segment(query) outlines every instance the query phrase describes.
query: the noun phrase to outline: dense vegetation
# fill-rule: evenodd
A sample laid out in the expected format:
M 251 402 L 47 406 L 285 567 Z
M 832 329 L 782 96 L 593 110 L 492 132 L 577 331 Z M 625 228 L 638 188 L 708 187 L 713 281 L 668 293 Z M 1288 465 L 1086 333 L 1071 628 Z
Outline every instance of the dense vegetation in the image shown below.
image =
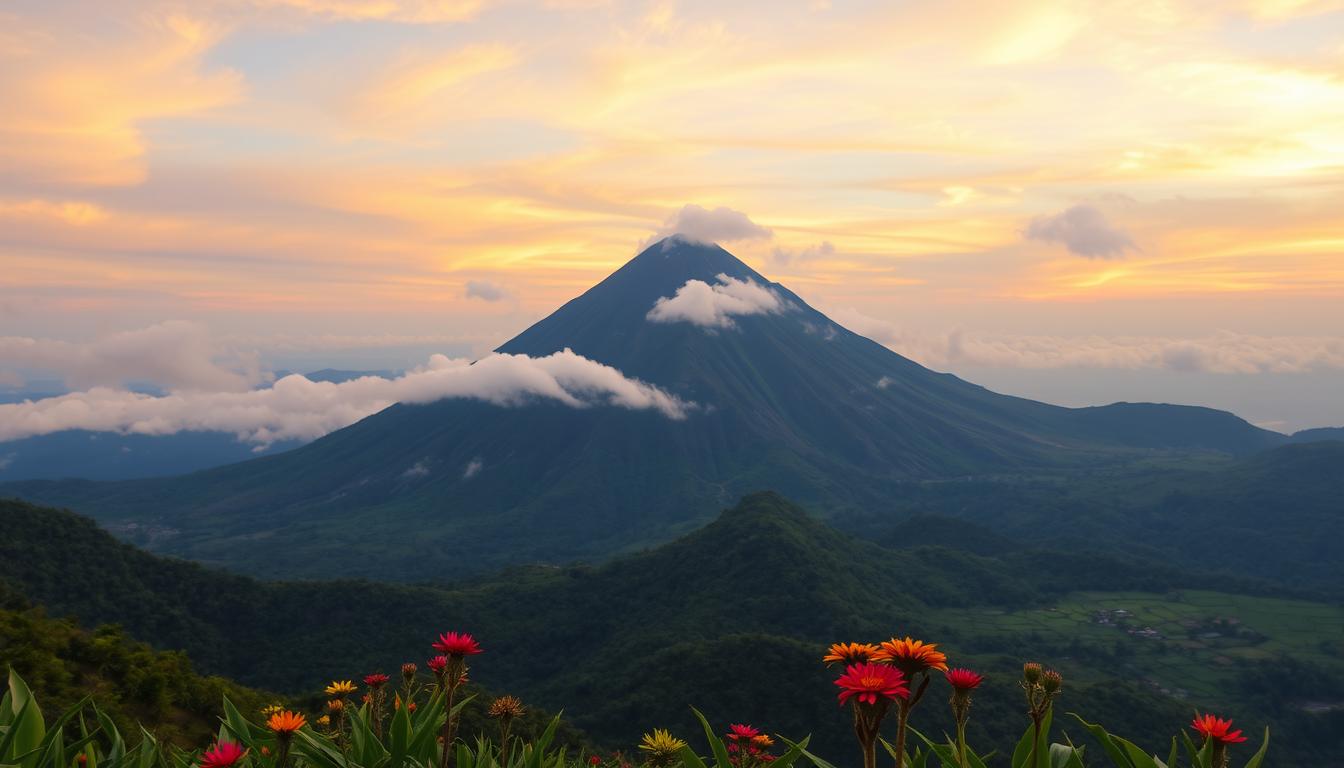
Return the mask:
M 1188 714 L 1194 704 L 1223 706 L 1243 719 L 1263 718 L 1277 727 L 1321 736 L 1306 748 L 1335 751 L 1341 745 L 1336 712 L 1303 713 L 1306 701 L 1334 702 L 1302 688 L 1306 680 L 1278 679 L 1275 699 L 1261 697 L 1263 679 L 1220 673 L 1211 684 L 1217 700 L 1181 701 L 1123 663 L 1143 641 L 1118 632 L 1094 636 L 1067 626 L 1036 634 L 948 612 L 976 607 L 994 617 L 1051 611 L 1073 589 L 1130 589 L 1158 598 L 1179 587 L 1216 587 L 1169 567 L 1088 555 L 1032 551 L 983 556 L 935 546 L 893 550 L 837 533 L 771 494 L 749 497 L 713 524 L 672 544 L 596 567 L 524 568 L 450 589 L 356 582 L 261 582 L 143 553 L 116 541 L 83 517 L 15 502 L 0 506 L 0 578 L 30 597 L 88 624 L 115 621 L 164 648 L 186 649 L 207 671 L 229 674 L 246 683 L 294 693 L 311 691 L 325 680 L 424 660 L 419 637 L 447 624 L 468 624 L 490 643 L 491 664 L 482 666 L 478 682 L 565 714 L 602 744 L 627 744 L 651 723 L 685 730 L 695 725 L 686 706 L 695 703 L 714 719 L 753 718 L 789 734 L 816 731 L 814 745 L 830 752 L 846 747 L 845 714 L 816 693 L 831 683 L 817 663 L 818 650 L 837 637 L 884 637 L 896 630 L 940 638 L 994 679 L 1010 679 L 1025 656 L 1048 653 L 1072 679 L 1070 702 L 1083 716 L 1129 732 L 1152 731 Z M 1016 733 L 1020 704 L 1011 687 L 994 686 L 978 699 L 973 738 L 1002 740 Z M 1338 680 L 1339 666 L 1327 660 L 1316 665 L 1315 680 Z M 1297 648 L 1291 640 L 1262 663 L 1278 665 Z M 950 728 L 946 713 L 933 713 L 930 728 Z M 1172 685 L 1201 665 L 1193 662 L 1173 673 Z M 1175 647 L 1165 658 L 1183 658 Z
M 41 608 L 35 608 L 0 584 L 0 670 L 19 669 L 30 684 L 41 692 L 44 702 L 58 712 L 75 705 L 87 696 L 93 698 L 122 731 L 134 733 L 141 724 L 162 740 L 188 746 L 198 744 L 216 731 L 220 698 L 226 695 L 246 710 L 254 710 L 277 699 L 216 676 L 205 677 L 196 673 L 186 654 L 178 651 L 155 651 L 145 644 L 131 640 L 119 626 L 102 626 L 90 632 L 70 621 L 49 618 Z

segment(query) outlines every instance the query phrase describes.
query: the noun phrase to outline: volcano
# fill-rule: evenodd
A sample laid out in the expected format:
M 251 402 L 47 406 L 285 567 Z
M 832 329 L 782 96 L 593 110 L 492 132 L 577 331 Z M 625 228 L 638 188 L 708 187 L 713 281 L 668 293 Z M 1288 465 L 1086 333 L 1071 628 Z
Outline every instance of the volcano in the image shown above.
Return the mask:
M 673 237 L 654 244 L 601 282 L 499 348 L 498 352 L 539 357 L 567 349 L 664 390 L 691 405 L 681 420 L 650 410 L 537 402 L 506 406 L 466 398 L 394 406 L 293 451 L 178 477 L 116 482 L 59 481 L 8 484 L 3 491 L 33 500 L 64 505 L 94 517 L 116 533 L 152 549 L 265 576 L 361 576 L 403 580 L 440 579 L 509 564 L 599 559 L 665 541 L 702 525 L 746 493 L 769 489 L 827 515 L 878 508 L 910 483 L 980 475 L 1064 470 L 1125 462 L 1155 451 L 1246 454 L 1282 444 L 1287 437 L 1254 427 L 1231 414 L 1195 407 L 1137 404 L 1071 409 L 1003 395 L 926 368 L 842 327 L 719 247 Z

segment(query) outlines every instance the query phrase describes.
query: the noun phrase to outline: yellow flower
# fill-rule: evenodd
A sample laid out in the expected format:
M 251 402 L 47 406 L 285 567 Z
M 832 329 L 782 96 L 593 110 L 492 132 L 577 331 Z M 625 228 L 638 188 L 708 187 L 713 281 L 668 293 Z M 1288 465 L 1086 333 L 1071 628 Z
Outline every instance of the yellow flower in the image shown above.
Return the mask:
M 317 724 L 324 726 L 329 726 L 331 721 L 330 716 L 328 715 L 323 715 L 317 719 Z
M 279 704 L 270 704 L 263 707 L 260 712 L 263 717 L 268 717 L 282 711 L 283 707 Z
M 679 760 L 681 750 L 687 746 L 686 742 L 672 736 L 667 729 L 656 729 L 651 733 L 643 735 L 639 749 L 648 753 L 648 763 L 655 768 L 661 768 L 672 765 Z
M 357 690 L 352 681 L 347 680 L 345 681 L 334 681 L 325 688 L 325 693 L 330 696 L 345 696 L 353 693 Z

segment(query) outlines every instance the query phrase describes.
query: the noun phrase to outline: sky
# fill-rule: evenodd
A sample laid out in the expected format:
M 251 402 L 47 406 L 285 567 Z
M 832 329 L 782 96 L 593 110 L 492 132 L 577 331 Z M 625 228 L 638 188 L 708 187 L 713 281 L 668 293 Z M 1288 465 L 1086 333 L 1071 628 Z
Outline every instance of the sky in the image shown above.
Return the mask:
M 825 2 L 603 2 L 599 0 L 10 0 L 0 10 L 0 388 L 20 389 L 56 377 L 73 389 L 148 380 L 165 388 L 237 389 L 279 370 L 417 367 L 437 352 L 454 361 L 484 354 L 607 275 L 658 234 L 690 231 L 715 240 L 841 323 L 929 366 L 1005 391 L 1069 405 L 1140 399 L 1215 405 L 1277 430 L 1344 424 L 1344 157 L 1344 2 Z

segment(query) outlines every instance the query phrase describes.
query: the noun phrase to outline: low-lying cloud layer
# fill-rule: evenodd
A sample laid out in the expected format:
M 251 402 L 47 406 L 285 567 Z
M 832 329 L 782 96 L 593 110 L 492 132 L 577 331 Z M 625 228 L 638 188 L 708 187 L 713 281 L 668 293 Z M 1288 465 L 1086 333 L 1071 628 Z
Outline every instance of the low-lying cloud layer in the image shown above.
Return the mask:
M 659 298 L 646 316 L 649 321 L 663 323 L 688 322 L 707 328 L 729 328 L 734 326 L 732 316 L 780 313 L 787 305 L 774 291 L 751 280 L 740 280 L 721 273 L 716 276 L 717 284 L 711 285 L 701 280 L 689 280 L 677 290 L 674 296 Z
M 536 359 L 523 355 L 495 354 L 475 362 L 435 355 L 422 367 L 393 380 L 371 376 L 340 383 L 314 382 L 300 375 L 285 376 L 269 388 L 246 391 L 185 391 L 154 397 L 103 386 L 58 397 L 0 406 L 0 442 L 71 429 L 159 435 L 195 430 L 231 432 L 243 440 L 261 445 L 284 439 L 314 439 L 397 403 L 425 403 L 448 398 L 468 398 L 511 407 L 541 401 L 557 402 L 575 408 L 610 406 L 636 410 L 654 410 L 671 419 L 683 419 L 694 406 L 654 386 L 625 376 L 614 368 L 590 360 L 567 350 Z
M 949 333 L 925 333 L 901 328 L 893 323 L 849 311 L 839 311 L 832 314 L 843 325 L 931 368 L 946 370 L 962 366 L 1041 369 L 1072 368 L 1146 370 L 1231 374 L 1298 373 L 1326 370 L 1344 370 L 1344 338 L 1259 336 L 1228 333 L 1192 338 L 1140 336 L 1115 337 L 984 334 L 957 330 Z
M 1128 234 L 1111 223 L 1102 211 L 1090 205 L 1078 204 L 1059 213 L 1032 219 L 1025 232 L 1025 236 L 1029 239 L 1064 245 L 1067 250 L 1082 257 L 1107 259 L 1122 257 L 1127 251 L 1136 250 L 1137 246 Z

